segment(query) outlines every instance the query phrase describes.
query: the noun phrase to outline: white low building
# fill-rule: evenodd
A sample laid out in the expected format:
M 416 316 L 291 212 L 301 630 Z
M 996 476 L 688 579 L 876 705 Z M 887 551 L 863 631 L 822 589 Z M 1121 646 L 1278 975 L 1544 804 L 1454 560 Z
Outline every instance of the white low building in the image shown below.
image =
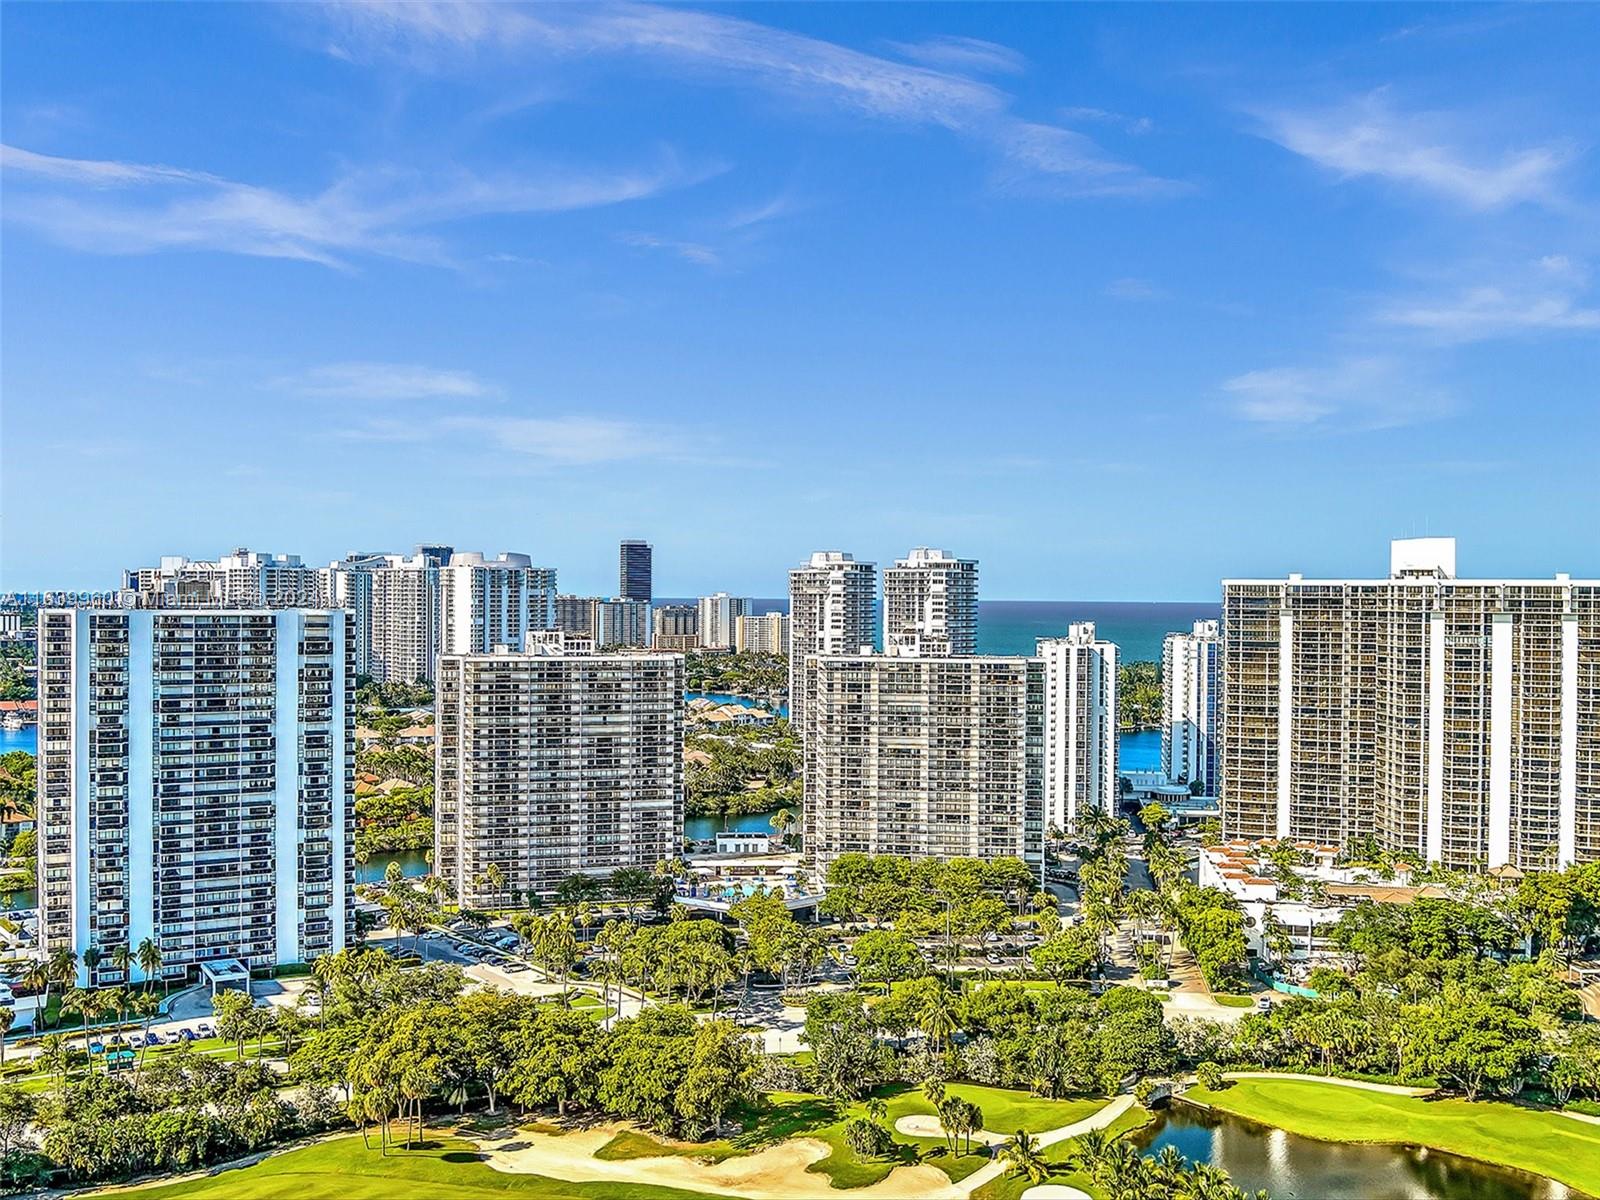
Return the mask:
M 1309 842 L 1292 843 L 1299 859 L 1287 874 L 1272 861 L 1276 842 L 1237 840 L 1202 849 L 1198 861 L 1198 885 L 1220 889 L 1238 901 L 1245 915 L 1247 951 L 1259 961 L 1272 962 L 1277 958 L 1272 946 L 1279 926 L 1288 940 L 1287 964 L 1291 975 L 1302 974 L 1309 965 L 1339 955 L 1329 931 L 1353 905 L 1364 902 L 1405 904 L 1420 898 L 1444 898 L 1449 894 L 1440 887 L 1410 885 L 1408 871 L 1402 868 L 1386 879 L 1373 868 L 1337 865 L 1338 848 Z

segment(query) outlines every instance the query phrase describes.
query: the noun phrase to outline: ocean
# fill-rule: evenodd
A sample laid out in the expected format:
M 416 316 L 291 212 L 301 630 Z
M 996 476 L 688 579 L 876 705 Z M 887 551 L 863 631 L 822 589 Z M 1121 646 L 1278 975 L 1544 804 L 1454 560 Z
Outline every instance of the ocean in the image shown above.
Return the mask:
M 978 652 L 985 654 L 1032 654 L 1036 638 L 1065 634 L 1070 623 L 1089 620 L 1096 624 L 1098 636 L 1118 644 L 1122 662 L 1160 661 L 1164 636 L 1170 632 L 1187 632 L 1196 620 L 1219 618 L 1220 606 L 1215 603 L 980 600 L 978 607 Z M 787 599 L 757 598 L 752 601 L 755 614 L 788 611 Z M 656 604 L 694 604 L 694 599 L 659 599 Z

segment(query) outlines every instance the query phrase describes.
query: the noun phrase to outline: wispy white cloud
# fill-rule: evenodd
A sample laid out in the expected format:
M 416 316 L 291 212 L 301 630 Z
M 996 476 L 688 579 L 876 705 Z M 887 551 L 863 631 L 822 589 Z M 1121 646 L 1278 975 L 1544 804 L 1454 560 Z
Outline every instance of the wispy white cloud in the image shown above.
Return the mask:
M 966 73 L 1015 74 L 1023 72 L 1027 65 L 1025 57 L 1015 50 L 1000 44 L 981 39 L 959 36 L 940 36 L 916 42 L 890 42 L 889 47 L 899 56 L 937 69 Z
M 1178 194 L 1190 190 L 1185 182 L 1152 176 L 1135 166 L 1106 157 L 1093 140 L 1075 131 L 1048 124 L 1012 120 L 996 135 L 1005 160 L 996 177 L 1011 190 L 1065 197 L 1120 196 L 1158 196 Z
M 617 240 L 623 244 L 639 248 L 663 251 L 700 266 L 717 267 L 722 266 L 722 257 L 714 247 L 702 243 L 672 239 L 641 232 L 627 232 L 617 235 Z
M 1269 368 L 1247 372 L 1227 380 L 1221 385 L 1234 416 L 1244 421 L 1277 431 L 1372 430 L 1410 425 L 1442 417 L 1455 408 L 1451 395 L 1399 361 L 1391 358 L 1355 358 L 1327 366 Z
M 1570 144 L 1557 140 L 1513 150 L 1471 148 L 1472 132 L 1465 118 L 1439 112 L 1400 112 L 1383 89 L 1332 108 L 1313 110 L 1277 109 L 1258 113 L 1267 138 L 1343 177 L 1373 177 L 1441 196 L 1475 210 L 1495 210 L 1522 203 L 1553 205 L 1560 202 L 1562 174 L 1575 152 Z
M 490 2 L 445 4 L 401 2 L 336 5 L 331 10 L 343 50 L 356 58 L 382 52 L 437 70 L 471 65 L 471 55 L 484 52 L 533 57 L 624 56 L 689 73 L 691 77 L 752 86 L 810 105 L 825 105 L 883 121 L 945 129 L 996 151 L 1006 165 L 997 178 L 1009 186 L 1029 174 L 1045 195 L 1162 195 L 1178 190 L 1173 183 L 1111 156 L 1086 136 L 1060 127 L 1026 121 L 1012 113 L 1014 96 L 989 83 L 961 73 L 987 43 L 960 42 L 970 61 L 958 70 L 950 60 L 956 44 L 947 44 L 943 69 L 913 65 L 736 17 L 681 8 L 632 3 L 596 5 L 522 5 Z M 983 53 L 991 67 L 999 59 L 992 47 Z
M 1600 307 L 1583 302 L 1589 281 L 1587 270 L 1564 255 L 1548 255 L 1528 267 L 1510 271 L 1506 280 L 1463 287 L 1441 297 L 1415 298 L 1393 303 L 1378 311 L 1379 322 L 1421 331 L 1448 342 L 1467 342 L 1541 332 L 1600 331 Z
M 1093 107 L 1081 106 L 1072 106 L 1060 111 L 1061 119 L 1071 124 L 1082 123 L 1092 123 L 1109 124 L 1131 134 L 1142 135 L 1152 131 L 1155 125 L 1150 118 L 1141 116 L 1137 117 Z
M 182 168 L 130 162 L 57 157 L 9 146 L 0 149 L 0 163 L 7 175 L 6 216 L 75 249 L 108 254 L 137 254 L 184 249 L 303 260 L 342 267 L 359 257 L 380 256 L 443 265 L 451 261 L 447 249 L 428 230 L 452 222 L 485 215 L 549 213 L 621 204 L 692 183 L 709 173 L 688 170 L 668 154 L 654 167 L 605 173 L 581 173 L 551 169 L 538 176 L 479 175 L 457 167 L 430 175 L 414 168 L 350 172 L 319 193 L 301 196 Z
M 274 386 L 312 398 L 367 401 L 449 400 L 475 400 L 494 394 L 495 390 L 469 371 L 440 369 L 417 365 L 374 362 L 343 362 L 316 367 L 297 375 L 274 380 Z
M 634 461 L 702 461 L 714 448 L 711 441 L 680 429 L 627 420 L 571 415 L 544 417 L 504 415 L 458 415 L 407 421 L 391 417 L 376 418 L 342 431 L 342 436 L 351 440 L 390 443 L 435 443 L 446 440 L 495 450 L 545 466 L 579 468 Z
M 557 465 L 581 466 L 650 459 L 688 459 L 702 452 L 706 448 L 685 432 L 627 420 L 595 418 L 575 415 L 551 418 L 519 417 L 452 417 L 440 423 L 443 429 L 460 431 L 483 437 L 502 450 Z
M 1105 287 L 1105 295 L 1117 299 L 1135 301 L 1156 300 L 1166 298 L 1168 294 L 1165 290 L 1144 279 L 1129 277 L 1114 280 Z

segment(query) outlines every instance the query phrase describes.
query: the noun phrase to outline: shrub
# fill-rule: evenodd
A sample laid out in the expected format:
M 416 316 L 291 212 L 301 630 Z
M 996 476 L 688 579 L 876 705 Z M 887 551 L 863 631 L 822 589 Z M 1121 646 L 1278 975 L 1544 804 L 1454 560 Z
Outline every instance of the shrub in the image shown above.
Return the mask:
M 1225 1084 L 1222 1068 L 1216 1063 L 1212 1061 L 1206 1061 L 1199 1064 L 1196 1068 L 1196 1080 L 1200 1087 L 1208 1091 L 1214 1091 L 1221 1090 Z

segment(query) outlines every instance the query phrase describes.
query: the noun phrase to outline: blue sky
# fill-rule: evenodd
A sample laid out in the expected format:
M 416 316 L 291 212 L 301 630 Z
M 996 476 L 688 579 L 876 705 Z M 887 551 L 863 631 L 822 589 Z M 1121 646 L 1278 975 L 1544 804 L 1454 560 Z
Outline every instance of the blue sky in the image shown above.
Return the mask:
M 980 557 L 987 597 L 1208 600 L 1222 575 L 1382 573 L 1389 536 L 1455 533 L 1464 573 L 1600 575 L 1600 290 L 1599 25 L 1593 7 L 763 5 L 759 6 L 7 5 L 3 9 L 3 588 L 97 587 L 163 552 L 210 556 L 239 544 L 320 559 L 429 541 L 533 553 L 576 591 L 611 588 L 618 537 L 654 541 L 658 593 L 781 593 L 786 567 L 824 546 L 883 561 L 923 543 Z

